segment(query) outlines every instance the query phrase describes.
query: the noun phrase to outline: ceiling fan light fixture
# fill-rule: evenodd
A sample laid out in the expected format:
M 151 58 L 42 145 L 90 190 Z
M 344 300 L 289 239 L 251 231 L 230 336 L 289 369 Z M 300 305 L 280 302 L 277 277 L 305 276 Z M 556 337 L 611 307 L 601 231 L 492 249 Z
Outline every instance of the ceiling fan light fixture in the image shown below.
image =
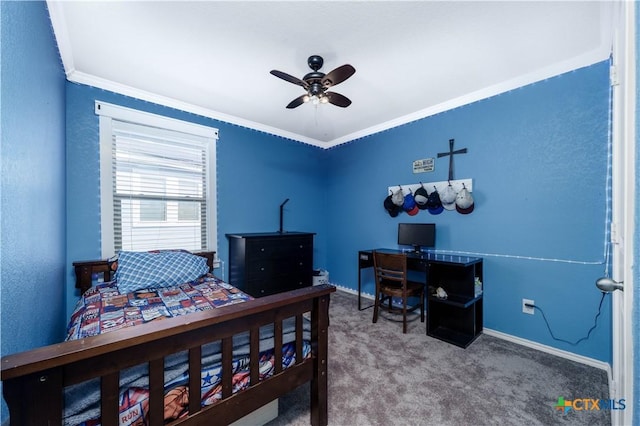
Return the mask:
M 325 94 L 321 93 L 317 95 L 315 94 L 310 94 L 304 95 L 301 100 L 305 103 L 310 102 L 314 105 L 324 104 L 329 103 L 329 99 Z

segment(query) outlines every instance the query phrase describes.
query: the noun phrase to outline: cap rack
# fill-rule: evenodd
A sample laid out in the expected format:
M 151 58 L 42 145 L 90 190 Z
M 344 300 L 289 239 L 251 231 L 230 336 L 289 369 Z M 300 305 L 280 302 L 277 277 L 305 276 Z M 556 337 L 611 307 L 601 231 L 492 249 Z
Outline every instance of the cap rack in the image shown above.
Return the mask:
M 473 192 L 473 183 L 471 178 L 467 179 L 460 179 L 448 181 L 430 182 L 425 182 L 414 184 L 406 184 L 389 186 L 387 192 L 387 196 L 390 192 L 394 192 L 401 188 L 404 195 L 409 194 L 409 192 L 414 193 L 422 184 L 429 194 L 433 193 L 434 186 L 440 194 L 450 183 L 457 194 L 464 186 L 468 191 Z

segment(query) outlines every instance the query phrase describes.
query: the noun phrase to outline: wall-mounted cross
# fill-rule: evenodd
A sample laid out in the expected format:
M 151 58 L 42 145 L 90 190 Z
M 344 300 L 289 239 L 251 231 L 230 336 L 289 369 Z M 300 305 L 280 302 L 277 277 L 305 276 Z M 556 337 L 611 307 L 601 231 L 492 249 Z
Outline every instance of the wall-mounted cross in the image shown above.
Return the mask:
M 449 148 L 450 146 L 449 152 L 442 153 L 438 153 L 436 157 L 440 158 L 445 156 L 449 156 L 449 170 L 448 179 L 449 181 L 454 180 L 453 175 L 453 155 L 467 153 L 467 148 L 460 149 L 455 151 L 453 149 L 454 139 L 449 139 Z

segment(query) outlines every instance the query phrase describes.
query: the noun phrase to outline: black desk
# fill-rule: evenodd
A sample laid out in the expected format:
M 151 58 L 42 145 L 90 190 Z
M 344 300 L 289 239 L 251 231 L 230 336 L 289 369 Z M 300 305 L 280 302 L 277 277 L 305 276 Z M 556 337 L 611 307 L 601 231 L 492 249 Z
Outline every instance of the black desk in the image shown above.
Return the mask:
M 405 252 L 396 249 L 381 248 L 373 250 L 363 250 L 358 252 L 358 310 L 364 310 L 373 306 L 361 307 L 361 270 L 373 267 L 373 251 L 389 253 L 402 253 L 407 256 L 407 270 L 425 272 L 427 289 L 427 334 L 456 345 L 466 347 L 482 333 L 482 287 L 483 283 L 482 258 L 476 257 L 428 252 L 417 253 L 409 251 Z M 434 295 L 436 287 L 443 287 L 448 295 L 447 299 L 439 299 Z
M 368 309 L 374 305 L 371 305 L 364 308 L 361 307 L 361 273 L 362 269 L 373 268 L 373 251 L 396 254 L 401 253 L 407 255 L 407 267 L 409 271 L 428 272 L 430 264 L 450 265 L 463 267 L 482 262 L 482 258 L 447 254 L 441 254 L 430 252 L 423 252 L 419 254 L 411 251 L 407 251 L 403 252 L 402 250 L 385 248 L 380 248 L 376 249 L 364 250 L 358 252 L 358 310 Z

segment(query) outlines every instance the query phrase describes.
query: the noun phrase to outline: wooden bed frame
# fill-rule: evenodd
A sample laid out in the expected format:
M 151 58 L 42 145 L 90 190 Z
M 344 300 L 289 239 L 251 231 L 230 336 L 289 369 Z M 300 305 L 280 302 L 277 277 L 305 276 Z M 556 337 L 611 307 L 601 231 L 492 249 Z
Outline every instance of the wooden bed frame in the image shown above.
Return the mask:
M 148 323 L 78 340 L 65 342 L 2 357 L 1 370 L 4 398 L 9 408 L 11 425 L 28 425 L 63 424 L 63 388 L 97 377 L 101 378 L 101 408 L 102 426 L 119 425 L 119 371 L 146 362 L 149 367 L 149 418 L 152 425 L 164 425 L 163 412 L 164 382 L 163 369 L 164 357 L 177 352 L 188 351 L 189 367 L 189 388 L 200 389 L 200 377 L 202 345 L 221 340 L 222 352 L 222 401 L 202 408 L 199 398 L 190 398 L 188 417 L 171 422 L 176 425 L 229 424 L 305 383 L 310 381 L 310 421 L 312 425 L 327 425 L 327 399 L 328 311 L 330 295 L 336 288 L 327 284 L 290 291 L 215 309 Z M 248 331 L 250 336 L 250 386 L 245 390 L 232 394 L 232 336 Z M 259 328 L 267 324 L 274 324 L 275 336 L 275 374 L 261 382 L 258 375 Z M 291 317 L 296 318 L 296 363 L 285 370 L 282 366 L 282 321 Z M 107 261 L 74 262 L 76 273 L 76 287 L 83 291 L 91 286 L 91 275 L 95 272 L 103 273 L 105 281 L 110 280 L 110 267 Z M 302 325 L 304 313 L 311 313 L 311 358 L 302 359 Z M 212 267 L 213 253 L 198 253 L 208 259 Z

